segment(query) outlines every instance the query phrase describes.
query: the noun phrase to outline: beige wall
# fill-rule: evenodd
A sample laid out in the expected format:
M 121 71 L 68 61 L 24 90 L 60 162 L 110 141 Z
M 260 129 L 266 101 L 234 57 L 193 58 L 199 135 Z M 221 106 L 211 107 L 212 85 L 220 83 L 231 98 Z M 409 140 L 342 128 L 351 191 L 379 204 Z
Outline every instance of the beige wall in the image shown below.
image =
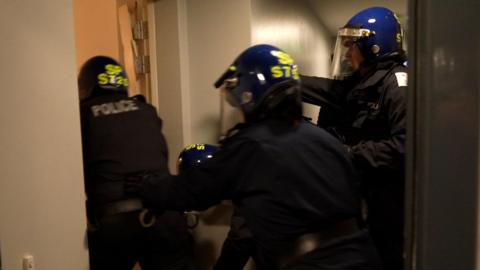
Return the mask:
M 84 197 L 79 113 L 75 74 L 75 52 L 73 31 L 72 0 L 50 0 L 47 5 L 44 1 L 24 0 L 22 1 L 2 1 L 0 12 L 0 32 L 3 36 L 0 54 L 2 97 L 0 109 L 0 122 L 2 126 L 0 133 L 0 234 L 3 269 L 9 270 L 22 269 L 22 255 L 33 254 L 37 269 L 61 270 L 70 269 L 88 269 L 87 251 L 84 246 L 84 239 L 86 227 Z
M 75 37 L 77 68 L 79 69 L 84 62 L 91 57 L 97 55 L 104 55 L 119 59 L 120 55 L 120 48 L 119 33 L 117 15 L 117 0 L 73 0 L 74 13 Z

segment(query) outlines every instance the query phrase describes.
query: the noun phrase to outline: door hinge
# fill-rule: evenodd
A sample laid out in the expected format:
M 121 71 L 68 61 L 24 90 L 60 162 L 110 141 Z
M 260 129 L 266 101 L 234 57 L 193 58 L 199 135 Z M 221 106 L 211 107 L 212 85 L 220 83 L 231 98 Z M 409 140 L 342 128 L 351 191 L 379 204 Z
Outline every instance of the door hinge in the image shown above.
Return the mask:
M 149 55 L 140 55 L 135 57 L 135 70 L 137 74 L 143 74 L 150 73 L 150 64 Z
M 133 38 L 136 40 L 143 40 L 148 39 L 148 26 L 147 21 L 142 21 L 136 20 L 133 26 Z

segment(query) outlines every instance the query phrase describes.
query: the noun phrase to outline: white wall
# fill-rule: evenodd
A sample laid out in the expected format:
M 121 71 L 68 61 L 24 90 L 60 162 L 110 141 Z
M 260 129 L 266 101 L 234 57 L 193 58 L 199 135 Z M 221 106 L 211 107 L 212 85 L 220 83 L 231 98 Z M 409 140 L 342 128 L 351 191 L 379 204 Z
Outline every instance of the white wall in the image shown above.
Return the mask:
M 251 45 L 251 9 L 249 0 L 188 0 L 187 12 L 188 24 L 188 51 L 190 62 L 189 68 L 190 80 L 190 96 L 192 143 L 216 143 L 220 134 L 219 122 L 220 104 L 220 92 L 214 88 L 213 84 L 241 52 Z
M 21 1 L 2 1 L 0 12 L 0 32 L 3 38 L 0 54 L 1 71 L 0 75 L 2 98 L 0 102 L 0 167 L 0 235 L 3 270 L 22 269 L 22 256 L 28 253 L 35 256 L 36 269 L 62 270 L 67 269 L 88 269 L 88 255 L 84 245 L 84 239 L 86 227 L 79 114 L 76 80 L 76 71 L 72 7 L 72 0 L 52 0 L 48 1 L 25 0 Z
M 190 122 L 190 140 L 185 143 L 217 143 L 220 133 L 220 92 L 213 87 L 213 83 L 223 73 L 236 57 L 240 53 L 251 44 L 250 7 L 250 1 L 244 0 L 187 0 L 186 11 L 188 42 L 188 52 L 189 96 L 188 103 L 183 105 L 190 108 L 189 118 Z M 211 209 L 203 214 L 200 226 L 194 231 L 197 243 L 197 259 L 200 269 L 211 269 L 219 253 L 221 246 L 228 230 L 231 212 L 231 207 L 227 205 L 220 205 Z M 231 126 L 233 121 L 225 124 Z M 231 114 L 232 110 L 226 113 Z
M 300 74 L 319 76 L 328 76 L 330 64 L 330 55 L 332 51 L 332 38 L 326 29 L 321 20 L 310 6 L 310 2 L 303 0 L 252 0 L 252 44 L 258 44 L 265 43 L 274 45 L 284 50 L 292 56 L 299 67 Z
M 189 108 L 183 105 L 184 102 L 182 97 L 188 94 L 184 83 L 185 77 L 189 75 L 183 71 L 187 70 L 182 63 L 183 56 L 180 38 L 184 36 L 179 29 L 184 27 L 180 22 L 180 13 L 184 9 L 183 4 L 183 0 L 164 0 L 154 2 L 155 30 L 156 48 L 156 58 L 155 64 L 158 93 L 158 108 L 159 115 L 163 120 L 163 132 L 168 143 L 169 151 L 169 160 L 170 170 L 175 173 L 176 171 L 175 165 L 178 155 L 184 144 L 189 131 L 185 129 L 185 125 L 189 121 L 185 112 Z
M 310 2 L 303 0 L 252 0 L 252 44 L 258 44 L 267 43 L 278 47 L 284 50 L 291 55 L 299 67 L 299 72 L 304 75 L 325 77 L 329 76 L 330 71 L 330 58 L 333 48 L 333 39 L 321 20 L 310 5 Z M 318 117 L 319 106 L 308 105 L 303 108 L 304 116 L 310 117 L 314 122 Z

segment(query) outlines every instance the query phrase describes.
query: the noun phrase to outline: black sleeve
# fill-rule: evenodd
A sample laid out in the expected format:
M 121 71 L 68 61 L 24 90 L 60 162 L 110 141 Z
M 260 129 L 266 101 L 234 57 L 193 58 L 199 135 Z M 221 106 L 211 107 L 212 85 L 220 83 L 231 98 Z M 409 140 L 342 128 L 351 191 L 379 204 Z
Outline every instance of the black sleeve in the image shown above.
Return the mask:
M 385 90 L 385 96 L 384 105 L 387 109 L 388 119 L 389 137 L 388 139 L 373 141 L 361 141 L 356 145 L 351 148 L 351 152 L 356 162 L 373 168 L 380 168 L 384 167 L 389 168 L 400 168 L 404 166 L 405 147 L 406 127 L 406 103 L 405 96 L 407 87 L 403 86 L 399 87 L 396 81 L 392 80 Z
M 161 138 L 161 143 L 164 145 L 163 150 L 164 151 L 163 154 L 165 158 L 166 163 L 168 164 L 168 159 L 169 155 L 168 148 L 167 144 L 166 139 L 163 133 L 163 122 L 161 118 L 157 116 L 158 122 L 158 124 L 160 128 L 161 133 L 159 135 Z M 167 166 L 168 168 L 168 165 Z
M 319 77 L 301 76 L 302 92 L 302 101 L 320 106 L 321 108 L 317 121 L 317 125 L 324 128 L 341 125 L 344 121 L 346 117 L 344 107 L 346 93 L 349 85 L 345 82 Z
M 233 198 L 244 180 L 242 176 L 244 170 L 252 169 L 248 166 L 254 166 L 255 162 L 256 149 L 259 149 L 256 142 L 245 142 L 230 144 L 225 146 L 210 159 L 183 175 L 175 176 L 167 174 L 151 178 L 144 186 L 142 194 L 148 206 L 157 211 L 166 210 L 175 210 L 179 211 L 196 210 L 204 210 L 224 200 Z
M 334 109 L 341 110 L 341 104 L 344 97 L 344 90 L 340 82 L 330 79 L 321 77 L 307 76 L 301 75 L 302 97 L 302 101 L 313 104 L 321 106 L 322 108 L 327 107 Z
M 162 118 L 158 115 L 157 109 L 152 104 L 148 103 L 147 104 L 146 98 L 142 95 L 136 95 L 130 98 L 134 100 L 138 103 L 143 103 L 143 106 L 150 111 L 157 124 L 160 131 L 160 142 L 162 146 L 162 154 L 164 157 L 167 164 L 162 164 L 161 167 L 167 166 L 168 168 L 168 160 L 169 154 L 166 139 L 163 133 L 163 122 Z

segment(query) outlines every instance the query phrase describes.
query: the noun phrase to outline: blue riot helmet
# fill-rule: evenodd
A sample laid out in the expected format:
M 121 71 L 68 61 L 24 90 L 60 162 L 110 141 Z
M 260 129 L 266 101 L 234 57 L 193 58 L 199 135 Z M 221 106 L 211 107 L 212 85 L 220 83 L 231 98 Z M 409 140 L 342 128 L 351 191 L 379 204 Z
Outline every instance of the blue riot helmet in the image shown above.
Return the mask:
M 333 60 L 332 65 L 332 78 L 337 79 L 342 79 L 351 75 L 353 72 L 359 70 L 352 63 L 348 56 L 353 46 L 358 48 L 363 58 L 363 65 L 367 65 L 388 57 L 394 55 L 403 54 L 403 33 L 397 15 L 389 9 L 382 7 L 372 7 L 361 11 L 355 15 L 347 22 L 345 26 L 338 31 Z
M 241 53 L 228 68 L 220 78 L 214 84 L 216 88 L 220 88 L 225 92 L 227 101 L 233 106 L 241 109 L 247 121 L 253 117 L 264 111 L 274 107 L 278 104 L 286 97 L 290 95 L 299 95 L 299 78 L 297 66 L 291 56 L 282 50 L 270 45 L 263 44 L 250 47 Z
M 213 156 L 219 149 L 218 147 L 210 144 L 191 144 L 184 148 L 180 154 L 177 161 L 177 168 L 179 174 L 184 174 L 188 171 L 209 159 L 211 159 Z
M 105 56 L 95 56 L 86 61 L 83 65 L 79 73 L 78 80 L 78 84 L 80 100 L 83 100 L 98 93 L 107 92 L 127 93 L 128 89 L 128 79 L 125 71 L 121 64 L 109 57 Z

